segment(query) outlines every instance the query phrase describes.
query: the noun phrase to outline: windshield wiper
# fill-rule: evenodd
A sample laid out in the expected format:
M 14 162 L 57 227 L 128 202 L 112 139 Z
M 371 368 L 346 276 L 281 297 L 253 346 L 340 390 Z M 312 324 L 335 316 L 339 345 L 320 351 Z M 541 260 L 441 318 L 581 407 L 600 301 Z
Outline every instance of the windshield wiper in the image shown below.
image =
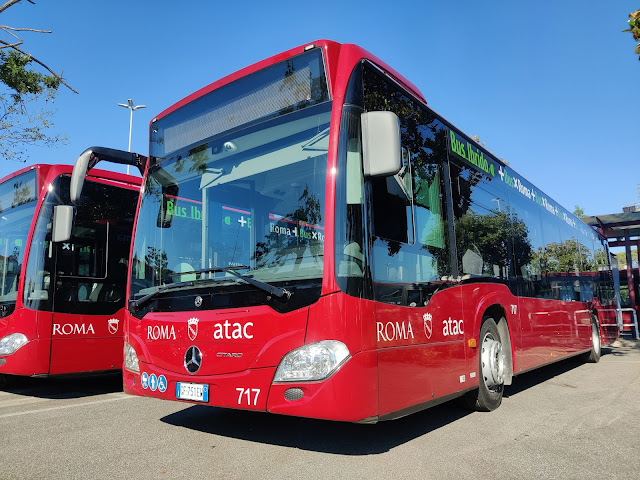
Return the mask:
M 195 275 L 205 273 L 226 272 L 266 292 L 279 298 L 284 298 L 289 299 L 292 294 L 289 290 L 271 285 L 254 279 L 245 275 L 233 271 L 237 269 L 250 269 L 250 266 L 231 266 L 229 267 L 216 267 L 198 270 L 176 273 L 165 277 L 163 281 L 174 276 L 191 275 Z M 135 311 L 161 293 L 170 289 L 194 286 L 200 282 L 211 280 L 221 280 L 219 279 L 206 279 L 206 278 L 162 285 L 156 290 L 136 300 L 130 300 L 129 305 Z
M 227 267 L 214 267 L 192 271 L 182 272 L 175 275 L 196 274 L 222 272 L 230 273 L 232 275 L 264 291 L 279 298 L 286 297 L 286 300 L 290 298 L 293 293 L 289 290 L 271 285 L 265 282 L 260 281 L 246 275 L 239 274 L 235 270 L 251 269 L 249 266 L 231 266 Z
M 167 290 L 171 289 L 184 287 L 191 286 L 195 286 L 195 281 L 187 281 L 185 282 L 179 282 L 161 286 L 156 290 L 136 300 L 129 300 L 129 306 L 134 310 L 138 309 L 159 294 Z

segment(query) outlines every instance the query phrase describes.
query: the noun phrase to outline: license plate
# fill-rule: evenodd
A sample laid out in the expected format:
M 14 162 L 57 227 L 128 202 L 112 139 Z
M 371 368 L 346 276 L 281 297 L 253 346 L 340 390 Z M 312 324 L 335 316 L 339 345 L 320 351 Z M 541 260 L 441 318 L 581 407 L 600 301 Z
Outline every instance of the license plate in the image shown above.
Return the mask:
M 209 398 L 209 386 L 206 384 L 199 384 L 193 383 L 177 382 L 176 387 L 176 399 L 187 400 L 202 402 L 208 402 Z

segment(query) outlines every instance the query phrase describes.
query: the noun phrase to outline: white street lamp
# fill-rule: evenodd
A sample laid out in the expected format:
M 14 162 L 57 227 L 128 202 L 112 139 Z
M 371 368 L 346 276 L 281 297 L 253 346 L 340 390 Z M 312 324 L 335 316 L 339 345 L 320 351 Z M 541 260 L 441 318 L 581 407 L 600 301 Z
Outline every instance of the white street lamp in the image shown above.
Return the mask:
M 134 106 L 133 100 L 129 99 L 127 104 L 122 103 L 118 103 L 118 107 L 119 106 L 130 109 L 130 121 L 129 134 L 128 151 L 131 152 L 131 147 L 132 125 L 132 121 L 133 111 L 139 109 L 146 108 L 146 105 L 140 105 Z M 129 165 L 127 165 L 127 174 L 129 174 Z

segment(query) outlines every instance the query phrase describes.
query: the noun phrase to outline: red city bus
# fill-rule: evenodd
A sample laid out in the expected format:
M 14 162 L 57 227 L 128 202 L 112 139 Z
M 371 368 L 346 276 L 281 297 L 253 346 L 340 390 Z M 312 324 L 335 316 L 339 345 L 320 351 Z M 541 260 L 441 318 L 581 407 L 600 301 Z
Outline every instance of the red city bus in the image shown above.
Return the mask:
M 73 218 L 73 207 L 69 207 L 72 165 L 40 165 L 22 169 L 0 180 L 0 379 L 6 379 L 3 374 L 33 376 L 117 370 L 122 368 L 123 324 L 125 292 L 132 228 L 140 187 L 140 178 L 94 169 L 86 181 Z M 55 232 L 66 209 L 68 213 L 65 236 Z
M 532 184 L 429 108 L 417 88 L 380 60 L 359 47 L 323 40 L 270 57 L 201 89 L 158 115 L 150 124 L 150 153 L 134 230 L 125 327 L 124 389 L 126 393 L 233 408 L 354 422 L 372 422 L 396 418 L 462 395 L 473 408 L 490 411 L 500 405 L 504 389 L 516 374 L 577 354 L 597 362 L 601 346 L 617 336 L 607 248 L 597 234 Z

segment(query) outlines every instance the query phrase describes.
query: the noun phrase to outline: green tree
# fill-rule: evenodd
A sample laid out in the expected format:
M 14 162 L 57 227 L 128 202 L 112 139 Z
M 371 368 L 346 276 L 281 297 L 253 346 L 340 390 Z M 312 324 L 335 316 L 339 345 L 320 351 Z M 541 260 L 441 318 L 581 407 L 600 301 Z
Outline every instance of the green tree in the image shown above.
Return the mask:
M 153 247 L 147 247 L 147 253 L 144 260 L 146 266 L 152 269 L 158 280 L 161 280 L 174 273 L 168 267 L 168 258 L 167 254 L 164 250 Z
M 615 254 L 616 259 L 618 260 L 618 264 L 619 268 L 626 268 L 627 264 L 626 256 L 626 252 L 623 251 Z M 638 250 L 636 249 L 632 249 L 631 252 L 632 257 L 632 261 L 638 261 Z
M 593 258 L 594 263 L 593 267 L 596 272 L 600 270 L 609 268 L 609 260 L 606 251 L 602 248 L 598 249 L 594 252 L 594 260 Z
M 638 42 L 635 47 L 634 52 L 639 55 L 639 61 L 640 59 L 640 10 L 636 10 L 636 11 L 629 14 L 629 21 L 628 19 L 629 28 L 622 31 L 631 33 L 635 41 Z
M 51 33 L 50 31 L 27 28 L 16 28 L 0 24 L 0 31 L 6 35 L 9 39 L 0 39 L 0 153 L 5 159 L 25 161 L 25 147 L 29 145 L 49 146 L 67 140 L 59 135 L 49 133 L 53 125 L 51 119 L 55 112 L 51 108 L 60 84 L 64 85 L 75 93 L 78 93 L 66 83 L 61 74 L 56 73 L 44 63 L 22 49 L 23 41 L 18 34 L 22 32 Z M 0 14 L 21 1 L 22 0 L 10 0 L 0 6 Z M 33 5 L 33 0 L 26 0 Z
M 585 246 L 581 244 L 574 239 L 569 239 L 559 243 L 556 242 L 547 244 L 544 248 L 540 247 L 534 253 L 534 262 L 540 266 L 540 270 L 543 274 L 564 273 L 577 273 L 580 271 L 593 271 L 594 267 L 593 260 L 589 258 L 589 253 Z
M 583 208 L 576 204 L 573 212 L 573 216 L 574 215 L 578 217 L 582 217 L 585 216 L 585 213 Z
M 533 254 L 531 243 L 528 237 L 528 229 L 523 221 L 514 216 L 504 212 L 494 211 L 489 215 L 482 215 L 470 210 L 456 222 L 457 242 L 457 247 L 460 255 L 468 250 L 477 252 L 482 258 L 483 266 L 483 274 L 494 275 L 493 266 L 498 266 L 501 271 L 508 270 L 512 259 L 511 252 L 517 265 L 525 265 L 529 263 Z M 461 271 L 465 270 L 463 265 Z

